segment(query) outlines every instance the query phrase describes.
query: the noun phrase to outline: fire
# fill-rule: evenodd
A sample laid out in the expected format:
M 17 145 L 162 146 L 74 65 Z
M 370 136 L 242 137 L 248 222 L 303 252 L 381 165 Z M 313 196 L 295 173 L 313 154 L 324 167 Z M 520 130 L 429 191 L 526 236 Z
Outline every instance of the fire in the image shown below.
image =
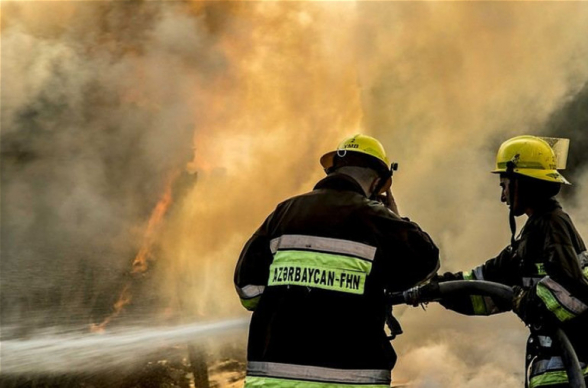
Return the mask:
M 151 213 L 143 239 L 142 244 L 132 263 L 131 275 L 136 276 L 143 274 L 149 269 L 149 261 L 152 257 L 151 253 L 156 242 L 158 233 L 161 230 L 162 222 L 169 209 L 173 199 L 173 187 L 175 183 L 180 175 L 180 171 L 175 171 L 170 174 L 163 194 Z M 107 325 L 123 311 L 124 307 L 131 303 L 132 299 L 131 289 L 132 279 L 129 279 L 124 286 L 118 299 L 113 306 L 113 313 L 104 319 L 103 323 L 97 324 L 92 324 L 90 328 L 92 332 L 102 333 Z
M 173 184 L 177 179 L 179 175 L 179 171 L 175 171 L 170 177 L 164 193 L 152 212 L 143 240 L 143 242 L 132 264 L 131 274 L 143 274 L 148 268 L 148 260 L 154 244 L 155 243 L 157 234 L 160 229 L 161 223 L 172 202 L 172 190 Z

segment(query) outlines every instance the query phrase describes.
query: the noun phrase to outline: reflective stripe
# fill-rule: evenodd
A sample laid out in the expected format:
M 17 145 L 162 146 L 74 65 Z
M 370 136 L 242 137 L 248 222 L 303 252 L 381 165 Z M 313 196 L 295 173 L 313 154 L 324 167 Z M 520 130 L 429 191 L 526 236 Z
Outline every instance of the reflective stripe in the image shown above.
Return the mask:
M 588 306 L 578 299 L 574 297 L 562 286 L 549 277 L 547 276 L 540 281 L 537 286 L 537 294 L 543 301 L 549 310 L 553 312 L 561 321 L 565 321 L 571 319 L 587 310 L 588 310 Z
M 543 347 L 547 348 L 551 347 L 553 342 L 552 338 L 548 336 L 544 336 L 538 335 L 537 337 L 540 345 Z
M 488 315 L 486 308 L 485 302 L 484 301 L 484 297 L 479 295 L 471 295 L 470 297 L 475 315 Z
M 257 307 L 261 298 L 261 296 L 259 296 L 254 298 L 248 299 L 240 299 L 242 306 L 246 308 L 249 311 L 254 311 Z
M 236 288 L 237 292 L 239 296 L 243 299 L 247 299 L 256 297 L 264 293 L 265 286 L 261 285 L 247 285 L 241 288 L 237 287 Z
M 270 267 L 268 286 L 291 285 L 313 287 L 329 290 L 357 294 L 363 294 L 367 275 L 371 272 L 372 263 L 367 261 L 347 256 L 341 256 L 327 253 L 303 251 L 278 251 L 274 257 L 274 261 Z
M 529 288 L 534 286 L 543 278 L 541 277 L 524 277 L 522 280 L 523 287 Z
M 547 274 L 546 270 L 545 269 L 544 263 L 535 263 L 535 264 L 537 271 L 537 275 L 543 275 L 543 276 Z
M 270 241 L 270 246 L 271 252 L 275 254 L 279 250 L 286 250 L 295 249 L 327 252 L 358 257 L 373 262 L 377 248 L 369 245 L 352 241 L 339 239 L 301 235 L 284 235 Z
M 359 259 L 347 256 L 343 256 L 327 253 L 303 251 L 279 251 L 274 256 L 273 264 L 301 264 L 324 268 L 339 269 L 363 272 L 369 274 L 371 271 L 372 263 Z
M 390 384 L 391 378 L 389 370 L 361 369 L 339 369 L 302 365 L 289 364 L 266 362 L 259 362 L 249 361 L 247 367 L 247 376 L 308 380 L 317 382 L 363 384 Z
M 268 388 L 294 388 L 292 387 L 301 388 L 341 388 L 341 383 L 330 383 L 284 379 L 264 377 L 259 377 L 247 376 L 245 380 L 245 388 L 259 387 Z M 345 384 L 344 388 L 389 388 L 390 384 Z
M 564 384 L 568 383 L 567 373 L 565 371 L 565 366 L 561 357 L 552 357 L 551 359 L 534 361 L 531 366 L 531 376 L 529 382 L 529 387 L 532 388 L 557 384 Z M 585 377 L 588 377 L 588 368 L 585 364 L 581 363 L 582 370 Z
M 561 370 L 566 368 L 561 357 L 555 356 L 548 359 L 542 359 L 533 361 L 530 372 L 531 377 L 536 376 L 534 375 L 542 374 L 551 370 Z
M 473 310 L 474 315 L 489 315 L 489 310 L 487 309 L 486 302 L 484 297 L 479 295 L 470 295 L 470 299 L 472 304 Z M 479 280 L 478 273 L 483 277 L 482 272 L 482 267 L 480 266 L 472 270 L 463 272 L 463 276 L 464 280 Z
M 483 266 L 477 266 L 473 271 L 474 276 L 475 274 L 475 279 L 478 280 L 484 280 L 483 271 Z

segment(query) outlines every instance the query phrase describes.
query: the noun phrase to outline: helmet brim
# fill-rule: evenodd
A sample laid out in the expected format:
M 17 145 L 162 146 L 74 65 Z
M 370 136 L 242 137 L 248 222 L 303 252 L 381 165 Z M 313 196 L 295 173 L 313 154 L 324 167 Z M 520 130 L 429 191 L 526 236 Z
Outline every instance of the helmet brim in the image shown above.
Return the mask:
M 531 169 L 515 168 L 513 171 L 513 173 L 525 176 L 532 178 L 550 182 L 566 184 L 567 186 L 572 184 L 560 173 L 556 170 Z M 497 174 L 503 173 L 507 173 L 506 169 L 496 169 L 490 172 Z

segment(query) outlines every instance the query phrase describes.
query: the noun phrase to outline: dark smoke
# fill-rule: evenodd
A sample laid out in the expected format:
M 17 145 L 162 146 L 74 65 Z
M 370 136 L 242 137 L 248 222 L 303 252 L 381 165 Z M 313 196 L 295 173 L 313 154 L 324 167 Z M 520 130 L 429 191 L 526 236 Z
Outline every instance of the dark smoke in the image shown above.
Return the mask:
M 586 166 L 588 162 L 588 82 L 577 92 L 563 102 L 561 108 L 554 112 L 549 119 L 542 131 L 546 136 L 568 138 L 570 139 L 570 148 L 565 175 L 567 179 L 573 183 L 577 183 L 581 176 L 586 170 Z
M 197 23 L 189 18 L 172 20 L 173 6 L 164 7 L 155 3 L 130 2 L 111 7 L 108 3 L 64 3 L 62 11 L 70 17 L 64 24 L 32 23 L 25 18 L 55 12 L 55 3 L 27 2 L 3 5 L 2 55 L 1 212 L 1 280 L 0 305 L 3 328 L 17 323 L 21 327 L 86 324 L 99 319 L 108 312 L 141 240 L 142 228 L 162 191 L 169 171 L 183 167 L 192 157 L 192 140 L 196 113 L 185 101 L 180 85 L 195 86 L 193 81 L 179 80 L 174 73 L 188 65 L 205 75 L 213 75 L 213 68 L 223 61 L 213 50 L 205 50 L 206 41 L 199 36 Z

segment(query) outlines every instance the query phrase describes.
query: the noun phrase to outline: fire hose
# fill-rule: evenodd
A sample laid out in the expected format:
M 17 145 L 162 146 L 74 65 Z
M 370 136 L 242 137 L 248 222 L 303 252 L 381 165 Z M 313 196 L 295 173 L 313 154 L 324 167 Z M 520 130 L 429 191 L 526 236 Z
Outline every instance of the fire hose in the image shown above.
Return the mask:
M 487 296 L 499 299 L 505 302 L 505 305 L 512 302 L 513 296 L 513 290 L 508 286 L 501 284 L 487 281 L 477 280 L 476 281 L 469 280 L 465 281 L 451 281 L 439 283 L 430 283 L 422 286 L 414 287 L 403 292 L 394 293 L 389 295 L 389 302 L 393 305 L 403 304 L 414 305 L 433 301 L 437 301 L 446 297 L 458 295 L 478 295 Z M 562 359 L 564 363 L 570 386 L 574 388 L 586 388 L 586 385 L 578 357 L 568 337 L 560 328 L 556 328 L 552 334 L 554 342 L 560 350 Z

